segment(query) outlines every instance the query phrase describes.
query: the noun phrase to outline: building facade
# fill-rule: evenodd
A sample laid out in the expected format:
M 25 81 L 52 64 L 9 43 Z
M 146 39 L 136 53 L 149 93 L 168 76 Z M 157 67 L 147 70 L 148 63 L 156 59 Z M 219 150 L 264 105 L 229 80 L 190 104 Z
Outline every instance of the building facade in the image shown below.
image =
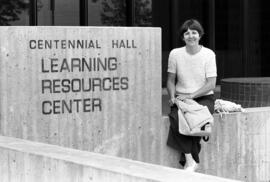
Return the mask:
M 270 77 L 270 64 L 268 60 L 270 58 L 269 43 L 270 34 L 268 29 L 270 21 L 270 14 L 266 5 L 267 0 L 195 0 L 170 0 L 166 1 L 162 0 L 2 0 L 0 3 L 0 25 L 17 26 L 122 26 L 150 26 L 162 28 L 162 84 L 165 88 L 167 63 L 168 56 L 170 49 L 184 45 L 178 35 L 179 26 L 187 19 L 192 18 L 198 19 L 202 24 L 205 30 L 205 34 L 202 40 L 203 45 L 214 50 L 217 56 L 218 78 L 218 84 L 221 78 L 242 77 Z

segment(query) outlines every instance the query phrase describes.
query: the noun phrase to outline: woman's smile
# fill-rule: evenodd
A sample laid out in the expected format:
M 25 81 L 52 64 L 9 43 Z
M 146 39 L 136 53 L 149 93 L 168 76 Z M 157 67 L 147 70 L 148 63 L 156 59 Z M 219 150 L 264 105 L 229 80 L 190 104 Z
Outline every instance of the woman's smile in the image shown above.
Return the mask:
M 184 40 L 186 44 L 190 45 L 199 44 L 200 36 L 197 30 L 194 30 L 188 29 L 183 35 Z

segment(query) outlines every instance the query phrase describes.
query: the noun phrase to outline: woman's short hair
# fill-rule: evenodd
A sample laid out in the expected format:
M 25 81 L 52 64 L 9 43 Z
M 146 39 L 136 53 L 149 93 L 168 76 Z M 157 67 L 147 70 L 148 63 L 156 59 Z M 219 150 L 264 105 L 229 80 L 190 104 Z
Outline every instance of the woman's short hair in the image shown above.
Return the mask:
M 180 33 L 181 38 L 183 38 L 183 34 L 189 29 L 191 30 L 195 30 L 198 31 L 198 32 L 201 38 L 204 34 L 204 30 L 202 26 L 199 22 L 198 20 L 192 19 L 188 19 L 190 20 L 186 20 L 182 25 L 180 28 L 179 35 Z

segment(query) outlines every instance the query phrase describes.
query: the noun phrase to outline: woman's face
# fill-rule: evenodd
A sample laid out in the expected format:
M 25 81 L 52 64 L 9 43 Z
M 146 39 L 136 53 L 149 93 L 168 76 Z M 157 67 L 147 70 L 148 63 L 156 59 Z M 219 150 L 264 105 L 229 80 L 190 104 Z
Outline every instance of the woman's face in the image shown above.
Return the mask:
M 199 44 L 200 36 L 197 30 L 193 30 L 189 29 L 185 32 L 184 31 L 183 38 L 183 39 L 186 44 L 186 45 L 191 46 L 197 45 Z

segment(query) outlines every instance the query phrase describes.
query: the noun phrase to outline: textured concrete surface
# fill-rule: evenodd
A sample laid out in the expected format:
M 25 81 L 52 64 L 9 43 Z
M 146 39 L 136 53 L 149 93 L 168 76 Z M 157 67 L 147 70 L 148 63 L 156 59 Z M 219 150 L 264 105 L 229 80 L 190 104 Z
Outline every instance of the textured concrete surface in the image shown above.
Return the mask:
M 53 31 L 48 27 L 0 27 L 0 79 L 0 134 L 29 140 L 42 142 L 76 149 L 132 159 L 162 165 L 179 168 L 177 152 L 166 146 L 169 124 L 168 118 L 161 116 L 160 54 L 161 50 L 160 29 L 156 28 L 123 28 L 55 27 Z M 270 180 L 269 175 L 269 142 L 269 108 L 253 108 L 244 113 L 227 114 L 222 117 L 215 115 L 216 124 L 211 139 L 208 143 L 203 143 L 203 147 L 199 172 L 249 181 L 265 182 Z M 42 85 L 44 80 L 55 80 L 55 85 L 59 83 L 58 79 L 76 80 L 93 77 L 100 78 L 129 77 L 129 86 L 127 90 L 117 90 L 117 82 L 113 90 L 109 91 L 81 92 L 75 90 L 71 93 L 59 93 L 59 86 Z M 53 58 L 75 58 L 82 55 L 86 57 L 97 56 L 114 56 L 120 60 L 116 70 L 84 72 L 79 69 L 75 72 L 61 72 L 56 68 L 57 62 Z M 78 50 L 68 49 L 43 49 L 41 44 L 39 48 L 29 49 L 30 40 L 57 39 L 68 39 L 73 36 L 79 39 L 92 39 L 94 34 L 104 47 L 101 51 L 99 48 Z M 49 105 L 43 108 L 42 103 L 47 100 L 58 100 L 86 99 L 89 98 L 98 98 L 103 99 L 102 112 L 89 112 L 89 102 L 84 103 L 85 108 L 76 109 L 60 115 L 59 103 L 55 101 L 54 110 L 46 110 Z M 113 50 L 106 41 L 119 38 L 138 40 L 137 48 L 121 47 Z M 6 156 L 10 159 L 14 156 L 18 160 L 26 160 L 28 156 L 18 156 L 22 154 L 13 153 Z M 42 60 L 52 61 L 50 66 L 43 64 Z M 16 169 L 21 167 L 20 162 L 14 164 Z M 57 68 L 67 69 L 66 63 Z M 33 165 L 37 170 L 42 167 L 37 164 Z M 27 163 L 25 168 L 32 166 Z M 27 173 L 17 174 L 22 176 Z M 57 162 L 52 165 L 57 166 Z
M 160 129 L 156 122 L 161 120 L 161 29 L 148 27 L 48 27 L 12 27 L 0 26 L 0 33 L 0 112 L 1 120 L 0 134 L 84 150 L 91 151 L 146 161 L 153 162 L 158 160 L 151 158 L 150 151 L 158 148 L 155 132 Z M 82 41 L 83 47 L 76 42 Z M 140 152 L 143 147 L 146 151 Z M 73 48 L 70 43 L 74 44 Z
M 215 124 L 213 129 L 213 133 L 208 143 L 202 143 L 201 164 L 201 172 L 203 173 L 242 180 L 248 182 L 266 182 L 270 181 L 270 107 L 263 107 L 259 108 L 248 108 L 246 113 L 234 113 L 222 115 L 215 115 Z
M 202 147 L 200 155 L 200 163 L 198 172 L 208 174 L 240 180 L 248 182 L 266 182 L 270 181 L 270 107 L 259 107 L 257 108 L 247 108 L 245 113 L 238 112 L 220 115 L 218 114 L 214 114 L 214 123 L 213 132 L 208 142 L 201 141 Z M 174 158 L 169 158 L 168 166 L 172 166 L 177 162 L 172 160 Z M 163 119 L 165 126 L 169 125 L 169 118 L 164 116 Z M 172 156 L 176 156 L 178 155 L 176 151 L 170 151 Z
M 110 156 L 70 149 L 52 145 L 45 144 L 1 136 L 0 139 L 0 150 L 1 154 L 0 161 L 0 170 L 1 182 L 37 182 L 57 182 L 61 181 L 68 182 L 88 182 L 92 181 L 97 182 L 175 182 L 192 182 L 196 181 L 205 182 L 231 182 L 235 181 L 208 175 L 183 171 L 183 170 L 176 169 L 129 160 Z

